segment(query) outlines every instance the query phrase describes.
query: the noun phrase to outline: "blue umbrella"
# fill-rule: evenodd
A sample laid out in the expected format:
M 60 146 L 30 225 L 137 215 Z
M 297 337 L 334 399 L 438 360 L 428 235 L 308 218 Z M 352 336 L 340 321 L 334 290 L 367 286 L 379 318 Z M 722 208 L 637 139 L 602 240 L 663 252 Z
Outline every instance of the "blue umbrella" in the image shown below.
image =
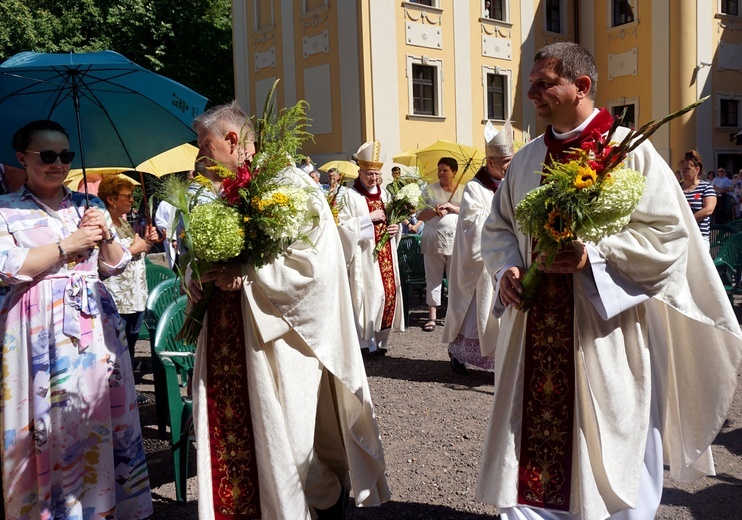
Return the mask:
M 77 152 L 72 168 L 104 167 L 113 165 L 134 167 L 153 156 L 196 138 L 190 126 L 192 119 L 203 112 L 207 99 L 179 83 L 145 69 L 112 50 L 92 53 L 58 54 L 22 52 L 0 63 L 0 163 L 16 164 L 15 153 L 11 145 L 12 135 L 19 128 L 29 122 L 40 119 L 51 119 L 65 127 L 70 134 L 70 148 Z

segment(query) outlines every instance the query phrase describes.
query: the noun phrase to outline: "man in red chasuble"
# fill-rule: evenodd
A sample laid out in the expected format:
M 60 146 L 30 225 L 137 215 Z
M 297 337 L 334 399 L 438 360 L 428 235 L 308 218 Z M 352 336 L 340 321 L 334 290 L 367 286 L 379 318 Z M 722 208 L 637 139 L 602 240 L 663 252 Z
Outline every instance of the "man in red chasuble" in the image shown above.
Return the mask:
M 349 490 L 358 506 L 375 506 L 389 500 L 382 446 L 356 335 L 343 253 L 333 216 L 318 185 L 299 169 L 289 166 L 277 175 L 280 181 L 314 192 L 310 198 L 314 219 L 301 230 L 305 239 L 290 244 L 288 253 L 260 267 L 234 262 L 207 272 L 200 281 L 213 280 L 219 289 L 211 299 L 198 344 L 193 382 L 194 418 L 197 439 L 199 512 L 200 520 L 295 519 L 338 520 L 344 518 Z M 234 172 L 255 153 L 253 129 L 249 118 L 235 103 L 212 108 L 195 119 L 192 125 L 198 134 L 199 158 L 207 167 L 215 161 Z M 192 296 L 199 299 L 198 283 L 191 282 Z
M 380 187 L 381 173 L 385 155 L 378 141 L 363 143 L 356 155 L 359 166 L 359 175 L 355 182 L 342 199 L 338 227 L 345 254 L 358 338 L 363 352 L 383 355 L 388 348 L 390 331 L 395 330 L 404 330 L 403 309 L 397 253 L 397 246 L 400 232 L 398 224 L 388 224 L 386 210 L 390 195 Z M 374 249 L 386 231 L 392 236 L 375 258 Z
M 529 191 L 539 186 L 544 162 L 558 161 L 568 150 L 606 133 L 614 120 L 606 110 L 594 108 L 598 73 L 592 55 L 575 43 L 563 42 L 546 46 L 535 54 L 528 94 L 538 118 L 548 124 L 546 132 L 516 153 L 494 198 L 492 212 L 482 231 L 482 253 L 486 269 L 495 277 L 495 316 L 502 316 L 495 356 L 495 394 L 476 492 L 479 500 L 498 505 L 503 519 L 653 519 L 660 502 L 663 485 L 663 452 L 672 478 L 689 481 L 715 472 L 709 447 L 722 426 L 735 389 L 742 348 L 742 333 L 690 210 L 670 168 L 647 140 L 626 157 L 629 166 L 645 175 L 645 191 L 628 224 L 619 232 L 596 243 L 576 242 L 562 249 L 548 269 L 542 256 L 533 254 L 533 239 L 519 231 L 513 210 Z M 544 274 L 540 292 L 529 312 L 518 311 L 523 273 L 532 262 L 538 262 Z M 614 140 L 622 140 L 628 130 L 619 127 Z

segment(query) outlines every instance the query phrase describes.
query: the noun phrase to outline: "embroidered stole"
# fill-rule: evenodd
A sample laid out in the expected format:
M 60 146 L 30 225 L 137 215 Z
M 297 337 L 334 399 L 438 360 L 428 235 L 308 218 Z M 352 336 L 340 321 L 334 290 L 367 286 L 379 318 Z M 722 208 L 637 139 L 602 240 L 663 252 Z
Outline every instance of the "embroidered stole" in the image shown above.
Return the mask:
M 575 386 L 575 340 L 573 274 L 545 274 L 540 294 L 527 314 L 526 325 L 521 443 L 519 462 L 518 504 L 569 512 L 570 505 L 573 452 Z M 554 138 L 551 127 L 547 128 L 545 139 L 547 147 L 546 165 L 569 157 L 569 150 L 594 137 L 595 130 L 602 135 L 609 130 L 614 118 L 603 108 L 580 135 L 572 139 L 561 141 Z
M 246 350 L 241 307 L 242 291 L 222 291 L 217 289 L 209 310 L 209 320 L 207 330 L 207 400 L 213 496 L 213 509 L 216 520 L 249 520 L 261 518 L 258 482 L 258 473 L 247 383 Z
M 380 272 L 384 290 L 385 299 L 381 325 L 379 330 L 385 330 L 392 327 L 395 313 L 396 303 L 396 286 L 394 272 L 392 241 L 390 240 L 385 245 L 379 253 L 377 257 L 377 262 Z M 385 206 L 381 198 L 381 188 L 377 187 L 377 193 L 370 193 L 357 178 L 353 186 L 356 191 L 365 197 L 369 213 L 379 209 L 385 212 Z M 378 243 L 381 237 L 386 230 L 386 225 L 383 221 L 374 225 L 374 233 L 375 243 Z

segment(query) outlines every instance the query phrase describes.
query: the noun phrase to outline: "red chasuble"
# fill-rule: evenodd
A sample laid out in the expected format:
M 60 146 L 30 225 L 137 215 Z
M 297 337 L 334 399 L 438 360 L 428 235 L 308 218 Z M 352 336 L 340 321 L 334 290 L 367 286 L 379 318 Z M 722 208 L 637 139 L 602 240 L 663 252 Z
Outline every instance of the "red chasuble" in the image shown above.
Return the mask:
M 518 503 L 526 506 L 565 511 L 570 510 L 574 424 L 575 374 L 574 357 L 575 351 L 573 274 L 545 274 L 540 293 L 528 313 L 526 324 L 522 425 L 519 467 Z M 553 135 L 551 127 L 547 128 L 544 139 L 547 146 L 546 164 L 567 159 L 571 148 L 579 148 L 582 143 L 594 138 L 594 131 L 605 134 L 610 128 L 614 118 L 603 108 L 578 137 L 560 142 Z
M 206 344 L 208 425 L 210 441 L 213 495 L 213 509 L 216 520 L 251 520 L 261 518 L 258 482 L 258 472 L 249 402 L 244 332 L 241 308 L 242 292 L 217 290 L 210 304 Z
M 385 297 L 383 314 L 380 330 L 385 330 L 392 327 L 395 313 L 396 301 L 396 286 L 394 272 L 392 241 L 388 241 L 379 253 L 377 257 L 377 262 L 383 284 Z M 365 197 L 369 212 L 372 212 L 378 209 L 385 211 L 385 207 L 381 197 L 381 188 L 378 188 L 376 193 L 370 193 L 357 178 L 353 186 L 356 191 Z M 377 244 L 386 229 L 386 225 L 383 221 L 374 225 L 374 237 Z

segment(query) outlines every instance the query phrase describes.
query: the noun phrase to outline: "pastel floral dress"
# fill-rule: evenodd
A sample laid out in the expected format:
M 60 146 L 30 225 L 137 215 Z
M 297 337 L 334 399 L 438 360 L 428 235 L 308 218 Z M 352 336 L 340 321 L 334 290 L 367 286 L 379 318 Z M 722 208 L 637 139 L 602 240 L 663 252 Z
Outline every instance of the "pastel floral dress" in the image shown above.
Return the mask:
M 121 273 L 131 257 L 127 250 L 117 266 L 106 265 L 96 249 L 68 264 L 61 260 L 35 279 L 18 274 L 30 249 L 65 238 L 76 230 L 85 209 L 84 195 L 68 191 L 56 212 L 47 207 L 25 188 L 0 198 L 0 279 L 12 286 L 0 308 L 0 337 L 2 341 L 2 407 L 0 411 L 2 470 L 6 518 L 17 520 L 54 519 L 142 519 L 152 515 L 152 502 L 130 359 L 123 336 L 122 323 L 110 294 L 99 279 L 99 273 L 106 276 Z M 103 209 L 110 226 L 110 217 L 99 199 L 93 198 L 90 205 Z

